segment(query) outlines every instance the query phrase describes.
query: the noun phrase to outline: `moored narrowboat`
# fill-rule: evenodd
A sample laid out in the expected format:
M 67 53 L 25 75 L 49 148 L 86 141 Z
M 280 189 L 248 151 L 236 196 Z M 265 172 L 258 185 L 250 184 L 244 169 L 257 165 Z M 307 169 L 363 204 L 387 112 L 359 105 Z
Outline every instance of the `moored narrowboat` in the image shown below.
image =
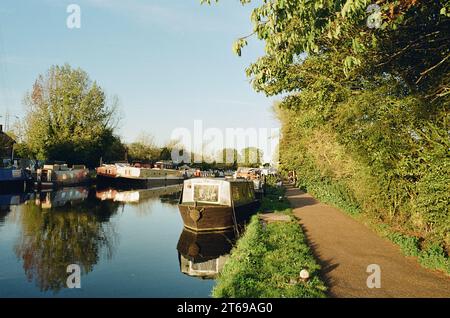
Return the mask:
M 264 195 L 265 191 L 265 178 L 266 176 L 262 173 L 262 169 L 256 168 L 239 167 L 233 176 L 237 179 L 241 179 L 250 180 L 253 182 L 254 186 L 255 194 L 258 199 L 262 199 Z
M 83 165 L 75 165 L 69 168 L 67 164 L 54 164 L 52 165 L 46 165 L 41 169 L 37 170 L 36 182 L 35 184 L 38 188 L 43 189 L 47 189 L 72 186 L 83 185 L 88 184 L 90 180 L 89 175 L 89 170 Z
M 3 131 L 3 127 L 0 123 L 0 193 L 10 193 L 25 192 L 28 185 L 31 185 L 31 176 L 25 167 L 20 167 L 20 160 L 14 159 L 14 148 L 15 140 Z
M 154 186 L 162 186 L 172 184 L 180 184 L 185 178 L 183 171 L 171 169 L 159 168 L 153 168 L 138 166 L 133 166 L 129 164 L 119 163 L 114 164 L 107 164 L 97 168 L 96 170 L 97 176 L 97 181 L 100 185 L 104 184 L 114 186 L 125 187 L 144 188 Z
M 25 192 L 27 188 L 31 182 L 31 178 L 29 174 L 24 169 L 20 168 L 13 164 L 12 160 L 8 159 L 3 159 L 5 160 L 0 160 L 0 193 L 8 193 Z
M 184 182 L 183 190 L 180 201 L 179 208 L 180 213 L 186 228 L 196 231 L 215 231 L 231 229 L 241 223 L 245 223 L 260 207 L 260 203 L 255 197 L 254 187 L 252 181 L 232 179 L 213 179 L 202 178 L 198 179 L 191 179 Z

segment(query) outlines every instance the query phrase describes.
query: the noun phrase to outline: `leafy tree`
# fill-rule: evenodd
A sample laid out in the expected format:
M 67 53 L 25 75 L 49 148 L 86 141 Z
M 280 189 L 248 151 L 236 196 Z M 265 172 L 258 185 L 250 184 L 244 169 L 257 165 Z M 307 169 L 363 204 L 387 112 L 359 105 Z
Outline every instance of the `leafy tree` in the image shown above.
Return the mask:
M 171 152 L 172 150 L 166 147 L 162 147 L 164 148 L 161 148 L 160 155 L 160 159 L 163 160 L 171 160 Z
M 308 85 L 300 71 L 306 59 L 316 56 L 325 56 L 336 60 L 343 77 L 354 78 L 361 74 L 375 71 L 379 74 L 386 72 L 394 72 L 412 87 L 421 90 L 428 90 L 433 97 L 443 97 L 449 93 L 449 78 L 445 75 L 448 71 L 449 59 L 448 39 L 450 10 L 448 0 L 399 0 L 392 1 L 386 0 L 376 1 L 377 8 L 371 11 L 369 7 L 372 1 L 365 0 L 319 0 L 315 1 L 297 0 L 264 1 L 252 11 L 251 20 L 255 36 L 265 42 L 265 55 L 252 64 L 247 70 L 247 74 L 252 78 L 255 88 L 269 95 L 295 91 Z M 234 46 L 234 50 L 239 56 L 243 47 L 247 45 L 248 36 L 237 40 Z M 379 25 L 372 27 L 367 22 L 375 15 Z M 243 5 L 256 1 L 240 0 Z M 201 3 L 211 3 L 211 0 L 201 0 Z
M 183 152 L 184 147 L 180 144 L 180 140 L 175 139 L 173 140 L 169 140 L 160 150 L 160 160 L 170 160 L 175 159 L 177 158 L 172 158 L 172 151 L 178 149 L 180 153 L 184 153 Z
M 262 163 L 262 158 L 263 154 L 261 150 L 255 147 L 248 147 L 241 150 L 241 157 L 242 159 L 240 163 L 241 164 L 247 167 L 259 167 Z
M 158 160 L 160 156 L 160 149 L 156 145 L 154 141 L 154 137 L 147 133 L 141 133 L 138 137 L 136 141 L 128 145 L 128 153 L 130 161 L 136 161 L 149 162 Z
M 24 125 L 20 121 L 16 121 L 12 126 L 10 131 L 7 132 L 7 135 L 15 141 L 14 148 L 14 158 L 32 159 L 32 154 L 28 148 L 27 144 L 25 143 L 24 136 L 25 134 L 24 129 Z M 6 144 L 2 146 L 1 143 L 1 136 L 0 139 L 0 157 L 8 155 L 4 151 L 1 155 L 2 149 L 6 150 L 7 146 Z
M 280 166 L 284 171 L 296 170 L 299 178 L 299 185 L 323 200 L 334 204 L 352 213 L 363 213 L 365 217 L 384 224 L 403 235 L 412 235 L 424 251 L 431 245 L 446 249 L 447 265 L 450 249 L 450 210 L 447 204 L 450 180 L 449 132 L 450 78 L 450 9 L 448 0 L 404 0 L 396 1 L 382 0 L 375 3 L 367 0 L 265 0 L 258 3 L 251 16 L 254 35 L 265 43 L 265 54 L 247 68 L 247 72 L 255 89 L 269 95 L 283 94 L 282 101 L 275 106 L 282 125 L 282 136 L 280 144 Z M 234 50 L 239 55 L 247 42 L 248 36 L 236 40 Z M 252 0 L 241 0 L 241 4 L 249 4 Z
M 2 132 L 0 132 L 0 158 L 6 157 L 10 157 L 15 142 L 13 138 L 14 137 L 9 134 L 6 134 Z
M 45 75 L 40 75 L 34 84 L 32 90 L 25 96 L 25 103 L 27 107 L 27 114 L 25 122 L 25 141 L 30 151 L 37 159 L 46 160 L 59 160 L 71 163 L 84 163 L 91 167 L 98 164 L 100 157 L 110 157 L 107 159 L 122 159 L 124 154 L 124 147 L 120 147 L 120 139 L 114 135 L 114 130 L 117 124 L 116 112 L 117 108 L 117 99 L 108 107 L 104 91 L 96 83 L 91 81 L 87 73 L 80 69 L 74 69 L 67 65 L 61 66 L 52 66 Z M 111 148 L 114 147 L 114 154 Z
M 240 156 L 238 150 L 233 148 L 223 148 L 225 149 L 218 151 L 218 156 L 221 160 L 221 161 L 226 168 L 237 169 L 238 163 L 240 160 Z

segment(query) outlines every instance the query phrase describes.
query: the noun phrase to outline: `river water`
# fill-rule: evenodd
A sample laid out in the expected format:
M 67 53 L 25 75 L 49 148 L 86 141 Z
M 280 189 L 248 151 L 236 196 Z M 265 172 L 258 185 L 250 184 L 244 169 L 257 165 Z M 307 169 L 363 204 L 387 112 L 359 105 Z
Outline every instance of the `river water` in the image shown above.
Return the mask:
M 133 191 L 124 191 L 109 189 L 68 188 L 53 192 L 22 194 L 0 194 L 0 297 L 189 297 L 209 297 L 214 284 L 214 279 L 225 261 L 234 241 L 233 233 L 206 234 L 200 235 L 184 230 L 177 206 L 181 188 L 177 185 L 168 187 Z M 81 288 L 68 288 L 67 281 L 72 272 L 66 272 L 69 264 L 77 264 L 81 270 Z

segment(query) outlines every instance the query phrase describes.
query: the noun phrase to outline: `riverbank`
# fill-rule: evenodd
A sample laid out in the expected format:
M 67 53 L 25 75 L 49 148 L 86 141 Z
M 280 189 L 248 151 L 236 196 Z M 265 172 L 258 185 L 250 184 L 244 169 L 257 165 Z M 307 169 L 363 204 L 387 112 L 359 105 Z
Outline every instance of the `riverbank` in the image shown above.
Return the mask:
M 271 212 L 284 217 L 275 219 L 283 219 L 287 221 L 261 222 L 259 215 L 253 217 L 244 234 L 239 240 L 230 257 L 218 278 L 217 283 L 212 292 L 213 297 L 220 298 L 254 298 L 277 297 L 302 298 L 325 297 L 326 287 L 319 277 L 320 266 L 316 262 L 306 241 L 305 236 L 297 220 L 293 215 L 289 203 L 284 197 L 284 189 L 269 186 L 266 197 L 262 201 L 261 212 Z M 309 271 L 309 279 L 302 279 L 299 274 L 303 270 Z M 280 195 L 283 199 L 279 200 Z

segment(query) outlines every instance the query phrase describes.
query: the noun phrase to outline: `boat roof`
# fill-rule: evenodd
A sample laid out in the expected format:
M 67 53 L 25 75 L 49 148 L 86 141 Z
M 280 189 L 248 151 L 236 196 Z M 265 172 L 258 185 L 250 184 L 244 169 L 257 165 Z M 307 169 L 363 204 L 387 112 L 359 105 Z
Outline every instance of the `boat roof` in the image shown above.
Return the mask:
M 102 164 L 103 167 L 109 167 L 113 166 L 124 167 L 128 167 L 132 166 L 128 163 L 117 162 L 113 163 Z
M 244 167 L 240 167 L 236 170 L 239 172 L 247 172 L 254 171 L 258 171 L 262 170 L 260 168 Z
M 244 179 L 224 178 L 192 178 L 194 179 L 189 179 L 184 182 L 206 183 L 219 183 L 223 182 L 230 183 L 245 183 L 250 181 Z

